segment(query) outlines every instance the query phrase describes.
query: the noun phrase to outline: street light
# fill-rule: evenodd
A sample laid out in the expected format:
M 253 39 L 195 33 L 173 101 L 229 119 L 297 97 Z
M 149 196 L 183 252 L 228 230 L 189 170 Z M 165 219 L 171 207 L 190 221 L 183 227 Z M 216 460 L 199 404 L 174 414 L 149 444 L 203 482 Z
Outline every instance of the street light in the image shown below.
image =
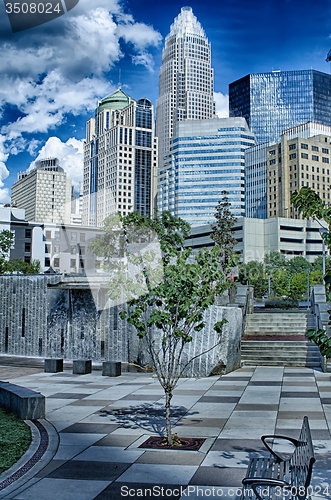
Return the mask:
M 307 312 L 310 309 L 309 304 L 309 277 L 310 269 L 308 268 L 306 269 L 307 273 Z

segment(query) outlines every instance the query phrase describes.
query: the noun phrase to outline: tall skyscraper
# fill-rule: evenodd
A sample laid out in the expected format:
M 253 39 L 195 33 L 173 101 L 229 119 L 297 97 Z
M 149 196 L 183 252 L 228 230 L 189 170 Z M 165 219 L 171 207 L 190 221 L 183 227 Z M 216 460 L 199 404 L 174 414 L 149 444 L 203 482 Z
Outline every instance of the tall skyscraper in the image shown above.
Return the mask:
M 239 116 L 245 117 L 250 128 L 255 134 L 259 144 L 270 141 L 277 142 L 285 129 L 311 121 L 331 126 L 331 75 L 312 70 L 284 71 L 275 71 L 264 73 L 250 74 L 234 82 L 229 85 L 229 105 L 230 117 Z
M 171 140 L 171 150 L 163 167 L 159 169 L 158 198 L 158 207 L 160 212 L 165 210 L 170 211 L 173 215 L 181 217 L 193 226 L 215 223 L 214 216 L 218 202 L 221 198 L 221 191 L 226 189 L 231 206 L 231 211 L 236 217 L 244 215 L 245 205 L 244 177 L 245 171 L 245 150 L 255 145 L 256 141 L 254 134 L 250 132 L 245 118 L 216 118 L 208 120 L 187 120 L 177 123 L 175 136 Z
M 29 221 L 70 224 L 71 218 L 71 189 L 72 181 L 60 165 L 58 158 L 49 158 L 35 162 L 35 169 L 29 172 L 18 173 L 18 181 L 13 184 L 11 198 L 13 203 L 19 208 L 25 209 L 25 218 Z
M 112 213 L 121 212 L 124 216 L 134 210 L 141 214 L 150 216 L 153 212 L 157 186 L 157 139 L 154 134 L 153 106 L 149 100 L 144 98 L 136 101 L 126 94 L 120 89 L 100 101 L 95 113 L 95 117 L 87 121 L 84 155 L 83 216 L 83 224 L 100 227 L 106 217 Z
M 159 140 L 159 165 L 163 166 L 164 156 L 168 154 L 170 147 L 170 140 L 174 133 L 175 122 L 187 119 L 199 120 L 212 118 L 215 113 L 215 104 L 213 98 L 213 70 L 211 66 L 211 48 L 203 28 L 194 15 L 191 7 L 182 7 L 181 12 L 175 19 L 165 40 L 165 45 L 162 56 L 162 63 L 159 76 L 159 96 L 156 106 L 156 134 Z

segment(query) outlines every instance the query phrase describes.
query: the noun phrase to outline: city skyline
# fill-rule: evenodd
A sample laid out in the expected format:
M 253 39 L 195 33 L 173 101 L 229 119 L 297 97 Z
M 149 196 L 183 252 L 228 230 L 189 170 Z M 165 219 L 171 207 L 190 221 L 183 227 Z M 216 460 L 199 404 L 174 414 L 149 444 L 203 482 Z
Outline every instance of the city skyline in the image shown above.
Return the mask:
M 158 93 L 158 73 L 165 36 L 184 3 L 172 1 L 157 6 L 149 0 L 121 3 L 116 0 L 95 0 L 92 8 L 88 0 L 81 0 L 76 8 L 64 16 L 43 26 L 15 34 L 11 32 L 4 5 L 0 5 L 0 42 L 2 49 L 0 72 L 2 76 L 0 138 L 0 203 L 9 202 L 10 186 L 17 180 L 17 172 L 26 170 L 31 162 L 41 156 L 58 156 L 76 186 L 82 177 L 83 163 L 83 141 L 85 137 L 85 122 L 100 100 L 116 88 L 121 70 L 122 89 L 134 98 L 147 97 L 155 104 Z M 309 2 L 270 1 L 266 4 L 258 1 L 249 3 L 227 1 L 215 6 L 209 0 L 202 5 L 196 1 L 188 2 L 211 43 L 212 65 L 215 71 L 215 98 L 218 112 L 224 112 L 229 83 L 250 73 L 275 70 L 315 69 L 329 74 L 330 68 L 324 59 L 331 46 L 330 5 L 324 0 L 315 2 L 313 10 Z

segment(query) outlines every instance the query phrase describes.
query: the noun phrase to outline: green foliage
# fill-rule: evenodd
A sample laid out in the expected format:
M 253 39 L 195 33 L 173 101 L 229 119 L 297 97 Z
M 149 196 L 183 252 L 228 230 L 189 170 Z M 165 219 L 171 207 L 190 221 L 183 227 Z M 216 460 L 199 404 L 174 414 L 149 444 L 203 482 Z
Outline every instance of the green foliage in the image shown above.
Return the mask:
M 31 442 L 31 431 L 29 427 L 25 422 L 15 415 L 3 409 L 0 409 L 0 440 L 1 444 L 0 451 L 0 474 L 11 467 L 15 463 L 19 460 L 29 447 Z
M 233 236 L 233 227 L 237 220 L 237 219 L 233 214 L 230 209 L 231 204 L 228 200 L 227 191 L 221 191 L 222 199 L 218 203 L 215 215 L 216 221 L 216 225 L 212 225 L 212 232 L 210 236 L 213 241 L 220 247 L 220 264 L 221 262 L 223 272 L 230 271 L 230 268 L 237 264 L 238 256 L 233 254 L 233 247 L 237 244 L 237 240 Z
M 14 234 L 10 231 L 4 230 L 0 232 L 0 274 L 35 274 L 39 273 L 41 268 L 39 260 L 34 260 L 30 263 L 26 263 L 19 259 L 9 260 L 9 251 L 13 244 L 14 240 Z
M 265 269 L 266 273 L 268 273 L 272 274 L 279 270 L 288 271 L 289 267 L 289 262 L 286 258 L 284 254 L 280 254 L 282 253 L 275 251 L 273 251 L 268 254 L 266 254 L 264 259 Z
M 312 265 L 312 269 L 314 270 L 318 270 L 323 271 L 323 256 L 321 255 L 317 257 Z M 327 255 L 325 255 L 325 263 L 326 271 L 331 265 L 331 257 Z
M 298 302 L 289 298 L 285 298 L 287 299 L 267 299 L 265 302 L 265 307 L 268 309 L 294 309 L 298 307 Z
M 307 331 L 306 337 L 313 342 L 318 346 L 322 355 L 328 357 L 326 358 L 331 358 L 331 339 L 328 337 L 323 329 L 318 329 L 314 328 L 316 329 L 311 329 Z
M 302 295 L 307 294 L 307 272 L 300 272 L 302 273 L 298 273 L 291 275 L 290 282 L 290 294 L 289 294 L 292 300 L 299 300 Z
M 306 269 L 312 269 L 312 264 L 307 261 L 304 257 L 300 256 L 295 256 L 297 257 L 292 258 L 289 263 L 290 265 L 292 275 L 293 274 L 299 273 L 306 272 Z
M 275 270 L 272 275 L 272 289 L 274 294 L 279 297 L 283 296 L 287 296 L 289 295 L 290 287 L 290 278 L 288 272 L 282 269 L 278 269 L 280 270 Z
M 268 289 L 268 281 L 264 267 L 263 263 L 255 261 L 251 261 L 246 264 L 239 264 L 239 282 L 246 285 L 247 283 L 252 286 L 254 286 L 254 295 L 257 297 L 262 297 L 267 293 Z
M 325 210 L 324 205 L 321 199 L 318 194 L 309 187 L 302 187 L 299 192 L 295 191 L 291 196 L 290 200 L 294 207 L 298 208 L 300 214 L 301 212 L 304 218 L 315 217 L 319 219 L 323 219 Z

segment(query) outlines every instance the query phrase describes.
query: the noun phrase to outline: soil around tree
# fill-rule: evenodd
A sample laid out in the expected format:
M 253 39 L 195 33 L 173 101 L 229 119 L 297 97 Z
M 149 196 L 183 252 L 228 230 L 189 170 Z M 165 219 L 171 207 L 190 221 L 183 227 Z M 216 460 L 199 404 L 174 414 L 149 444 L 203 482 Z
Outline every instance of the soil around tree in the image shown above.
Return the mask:
M 159 449 L 176 450 L 185 451 L 183 450 L 192 451 L 198 451 L 202 445 L 205 441 L 205 438 L 198 438 L 182 437 L 184 438 L 179 437 L 177 440 L 178 444 L 174 445 L 168 445 L 166 438 L 158 436 L 150 436 L 146 441 L 139 446 L 139 448 L 152 449 Z

